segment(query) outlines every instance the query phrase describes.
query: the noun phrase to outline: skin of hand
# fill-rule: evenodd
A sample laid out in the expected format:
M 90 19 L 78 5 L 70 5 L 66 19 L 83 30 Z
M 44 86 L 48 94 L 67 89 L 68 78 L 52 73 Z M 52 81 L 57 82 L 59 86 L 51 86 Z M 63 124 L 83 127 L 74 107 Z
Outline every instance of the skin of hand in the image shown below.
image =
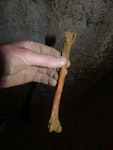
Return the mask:
M 59 68 L 65 65 L 66 61 L 66 59 L 62 57 L 61 58 L 60 52 L 53 48 L 40 43 L 38 43 L 31 41 L 19 41 L 17 42 L 11 43 L 3 45 L 0 45 L 0 58 L 2 58 L 2 64 L 0 64 L 1 68 L 0 66 L 2 73 L 2 76 L 0 80 L 0 87 L 5 88 L 13 86 L 15 86 L 23 84 L 30 82 L 37 82 L 47 84 L 52 86 L 56 86 L 57 82 L 58 76 L 57 68 Z

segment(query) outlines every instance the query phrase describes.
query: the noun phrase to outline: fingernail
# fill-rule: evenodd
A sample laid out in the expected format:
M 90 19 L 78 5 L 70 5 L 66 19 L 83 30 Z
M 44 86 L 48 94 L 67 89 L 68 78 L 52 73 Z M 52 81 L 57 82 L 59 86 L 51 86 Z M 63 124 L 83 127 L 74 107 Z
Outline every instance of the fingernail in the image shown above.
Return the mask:
M 64 66 L 66 63 L 66 58 L 63 57 L 59 58 L 58 64 L 59 62 L 60 67 Z

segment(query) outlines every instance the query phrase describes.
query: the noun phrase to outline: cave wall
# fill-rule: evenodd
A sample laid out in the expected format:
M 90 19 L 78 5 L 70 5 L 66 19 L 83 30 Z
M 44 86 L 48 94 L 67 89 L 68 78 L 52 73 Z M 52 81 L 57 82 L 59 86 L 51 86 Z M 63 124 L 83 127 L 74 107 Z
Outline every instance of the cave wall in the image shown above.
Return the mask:
M 55 91 L 53 87 L 46 86 L 41 84 L 33 85 L 34 89 L 32 89 L 31 84 L 23 85 L 6 89 L 0 89 L 0 110 L 5 110 L 8 114 L 8 121 L 6 127 L 0 137 L 1 138 L 0 149 L 46 149 L 63 149 L 67 150 L 74 149 L 80 150 L 91 149 L 102 149 L 102 145 L 110 142 L 113 143 L 113 128 L 112 130 L 113 122 L 113 101 L 112 103 L 113 96 L 112 92 L 113 86 L 112 74 L 107 81 L 101 80 L 101 85 L 87 91 L 85 95 L 81 92 L 86 88 L 106 73 L 113 70 L 113 0 L 36 0 L 0 0 L 0 43 L 4 43 L 13 42 L 19 40 L 31 40 L 43 43 L 45 43 L 45 37 L 48 35 L 56 37 L 56 42 L 54 47 L 61 51 L 64 43 L 64 35 L 65 31 L 74 31 L 78 34 L 76 40 L 71 50 L 71 55 L 70 57 L 71 63 L 63 92 L 60 110 L 60 114 L 63 131 L 60 135 L 50 134 L 47 127 Z M 73 82 L 75 86 L 72 86 Z
M 76 41 L 72 49 L 70 58 L 71 62 L 71 66 L 69 69 L 69 75 L 67 79 L 69 83 L 73 83 L 74 78 L 79 79 L 87 74 L 92 81 L 92 77 L 98 78 L 101 74 L 110 70 L 113 68 L 113 37 L 112 39 L 113 31 L 113 1 L 111 0 L 66 0 L 62 1 L 58 0 L 23 0 L 25 1 L 19 0 L 1 0 L 0 3 L 0 43 L 4 43 L 11 42 L 19 40 L 31 40 L 43 43 L 45 43 L 45 38 L 48 34 L 56 37 L 56 42 L 55 47 L 60 51 L 62 50 L 64 41 L 64 35 L 65 31 L 76 31 L 77 35 Z

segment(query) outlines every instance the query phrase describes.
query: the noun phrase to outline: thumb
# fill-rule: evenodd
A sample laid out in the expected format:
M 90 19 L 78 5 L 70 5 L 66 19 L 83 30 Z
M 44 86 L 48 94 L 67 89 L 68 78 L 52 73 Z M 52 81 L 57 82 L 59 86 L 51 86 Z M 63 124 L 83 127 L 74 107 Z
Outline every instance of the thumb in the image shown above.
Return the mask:
M 66 63 L 66 58 L 62 57 L 57 57 L 50 55 L 46 55 L 42 54 L 32 53 L 32 56 L 30 53 L 27 58 L 27 62 L 32 66 L 37 66 L 51 68 L 59 68 L 65 65 Z

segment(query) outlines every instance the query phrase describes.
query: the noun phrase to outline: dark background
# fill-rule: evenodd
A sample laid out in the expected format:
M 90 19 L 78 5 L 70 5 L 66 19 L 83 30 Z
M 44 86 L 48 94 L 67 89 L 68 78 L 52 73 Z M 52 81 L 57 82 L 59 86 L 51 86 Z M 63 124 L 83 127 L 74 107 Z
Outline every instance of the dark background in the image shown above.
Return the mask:
M 63 129 L 62 133 L 58 134 L 54 133 L 49 133 L 47 126 L 51 111 L 55 88 L 41 84 L 30 83 L 23 85 L 6 89 L 0 89 L 0 111 L 5 111 L 7 114 L 7 121 L 6 125 L 2 131 L 0 131 L 0 150 L 41 150 L 45 149 L 52 150 L 113 150 L 113 0 L 37 0 L 0 0 L 0 44 L 22 40 L 31 40 L 53 46 L 61 52 L 64 44 L 64 35 L 66 31 L 72 31 L 77 33 L 77 38 L 72 48 L 70 57 L 71 65 L 68 71 L 68 75 L 66 79 L 63 91 L 60 108 L 60 119 Z M 1 72 L 3 72 L 4 66 L 0 64 L 0 77 L 2 76 Z M 0 57 L 0 63 L 4 64 L 4 60 Z
M 29 84 L 24 85 L 7 89 L 0 89 L 0 110 L 7 111 L 8 119 L 5 127 L 0 133 L 0 150 L 15 150 L 26 149 L 30 150 L 41 149 L 39 150 L 45 149 L 54 150 L 52 149 L 61 150 L 104 150 L 102 149 L 108 150 L 109 146 L 112 150 L 113 148 L 113 90 L 113 72 L 109 72 L 111 73 L 107 74 L 91 87 L 85 90 L 81 88 L 77 88 L 76 86 L 70 86 L 65 85 L 63 92 L 60 108 L 60 119 L 63 129 L 62 133 L 59 134 L 55 133 L 49 133 L 47 126 L 48 126 L 48 122 L 52 105 L 53 97 L 55 89 L 44 85 L 35 85 L 35 89 L 31 92 L 32 98 L 30 102 L 30 95 L 28 99 L 29 94 L 33 85 Z

